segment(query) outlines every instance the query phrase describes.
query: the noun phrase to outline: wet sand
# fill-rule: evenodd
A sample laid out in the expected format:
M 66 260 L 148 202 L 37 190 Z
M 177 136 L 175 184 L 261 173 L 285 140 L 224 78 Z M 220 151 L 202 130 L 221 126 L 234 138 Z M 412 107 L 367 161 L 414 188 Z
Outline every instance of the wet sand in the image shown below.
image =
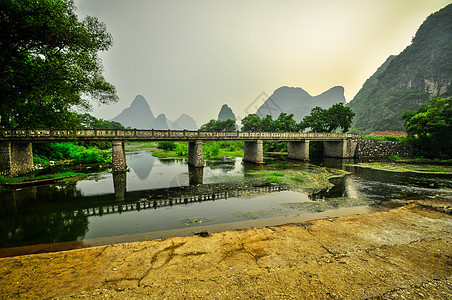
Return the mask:
M 195 236 L 119 244 L 59 252 L 19 256 L 0 259 L 0 298 L 46 298 L 75 299 L 83 298 L 106 299 L 134 299 L 138 298 L 155 299 L 242 299 L 247 298 L 270 299 L 361 299 L 370 298 L 397 299 L 403 298 L 412 299 L 450 299 L 452 295 L 452 226 L 451 205 L 447 203 L 432 203 L 424 201 L 385 211 L 353 216 L 324 219 L 278 226 L 271 226 L 213 233 L 207 237 Z

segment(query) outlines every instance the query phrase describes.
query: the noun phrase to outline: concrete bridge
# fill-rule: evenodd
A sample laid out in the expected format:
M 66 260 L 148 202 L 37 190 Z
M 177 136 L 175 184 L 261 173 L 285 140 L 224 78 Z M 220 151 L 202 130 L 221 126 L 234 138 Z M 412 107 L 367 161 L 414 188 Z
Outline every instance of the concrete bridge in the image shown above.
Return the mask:
M 322 141 L 324 145 L 324 156 L 328 157 L 347 158 L 354 157 L 357 141 L 360 136 L 356 134 L 344 133 L 314 133 L 292 132 L 218 132 L 175 130 L 113 130 L 91 129 L 69 130 L 0 130 L 0 168 L 6 175 L 15 176 L 30 173 L 33 169 L 32 143 L 47 142 L 112 142 L 112 153 L 113 171 L 117 172 L 127 168 L 124 147 L 124 142 L 133 142 L 137 141 L 146 142 L 175 141 L 189 143 L 188 164 L 195 167 L 204 167 L 202 146 L 203 142 L 212 141 L 244 141 L 244 160 L 253 163 L 263 163 L 263 141 L 288 141 L 288 155 L 289 159 L 304 160 L 309 160 L 309 141 Z

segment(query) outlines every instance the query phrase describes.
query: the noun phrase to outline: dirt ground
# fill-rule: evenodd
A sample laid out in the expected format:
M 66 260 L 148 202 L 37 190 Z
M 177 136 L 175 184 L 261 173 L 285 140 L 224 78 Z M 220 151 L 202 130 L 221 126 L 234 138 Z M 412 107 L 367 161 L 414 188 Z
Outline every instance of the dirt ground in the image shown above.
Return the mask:
M 452 299 L 452 218 L 449 205 L 412 203 L 405 206 L 386 211 L 354 216 L 318 220 L 302 223 L 224 232 L 211 234 L 207 237 L 195 236 L 113 245 L 59 252 L 4 258 L 0 259 L 0 298 L 77 299 L 83 298 L 96 299 L 250 299 L 364 299 L 368 298 L 389 299 Z

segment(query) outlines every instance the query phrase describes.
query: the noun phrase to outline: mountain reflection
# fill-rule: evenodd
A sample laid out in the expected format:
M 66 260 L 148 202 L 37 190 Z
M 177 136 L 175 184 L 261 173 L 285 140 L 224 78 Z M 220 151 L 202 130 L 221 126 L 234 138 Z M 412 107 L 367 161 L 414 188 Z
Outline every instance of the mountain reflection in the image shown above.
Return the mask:
M 134 155 L 129 155 L 128 157 L 126 153 L 127 166 L 131 169 L 133 170 L 140 180 L 145 180 L 150 174 L 154 165 L 156 158 L 152 156 L 153 155 L 149 152 L 142 152 L 138 153 L 134 153 Z

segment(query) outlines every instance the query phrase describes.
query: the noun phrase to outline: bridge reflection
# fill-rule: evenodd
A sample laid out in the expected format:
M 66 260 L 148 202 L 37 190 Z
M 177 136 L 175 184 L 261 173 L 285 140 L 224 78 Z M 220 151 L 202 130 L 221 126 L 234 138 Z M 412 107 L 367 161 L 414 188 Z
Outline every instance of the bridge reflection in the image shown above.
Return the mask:
M 240 197 L 245 194 L 256 193 L 269 193 L 283 191 L 289 189 L 283 186 L 277 186 L 271 185 L 251 187 L 236 189 L 219 184 L 211 184 L 196 188 L 194 187 L 160 189 L 152 191 L 152 194 L 142 198 L 138 201 L 127 203 L 111 203 L 107 205 L 78 209 L 74 211 L 74 215 L 82 214 L 85 216 L 102 216 L 102 215 L 150 209 L 155 209 L 165 207 L 171 207 L 175 205 L 185 205 L 193 203 Z

